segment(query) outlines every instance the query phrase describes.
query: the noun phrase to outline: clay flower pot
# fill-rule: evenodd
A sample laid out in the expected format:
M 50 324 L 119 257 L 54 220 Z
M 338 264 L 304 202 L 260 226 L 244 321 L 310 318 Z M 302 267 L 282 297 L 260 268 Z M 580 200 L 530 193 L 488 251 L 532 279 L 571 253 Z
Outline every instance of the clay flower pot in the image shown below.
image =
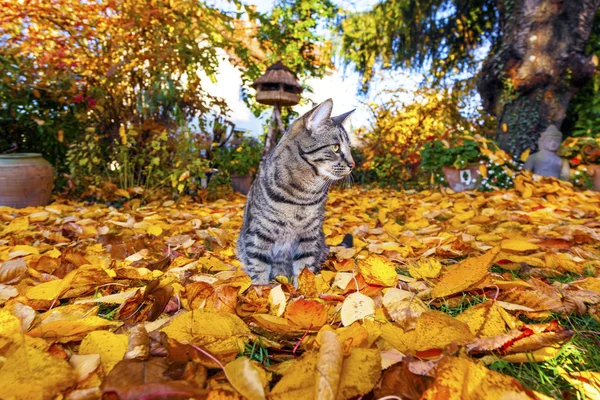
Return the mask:
M 252 182 L 252 176 L 250 175 L 243 176 L 231 174 L 231 178 L 233 191 L 247 195 L 250 189 Z
M 48 204 L 52 190 L 54 174 L 51 164 L 42 157 L 41 154 L 33 153 L 16 153 L 14 154 L 0 154 L 0 206 L 8 206 L 16 208 L 20 208 L 30 206 L 39 206 Z
M 473 165 L 460 170 L 449 167 L 443 167 L 443 171 L 449 186 L 453 191 L 458 192 L 469 190 L 473 190 L 479 187 L 482 180 L 481 173 L 478 165 Z

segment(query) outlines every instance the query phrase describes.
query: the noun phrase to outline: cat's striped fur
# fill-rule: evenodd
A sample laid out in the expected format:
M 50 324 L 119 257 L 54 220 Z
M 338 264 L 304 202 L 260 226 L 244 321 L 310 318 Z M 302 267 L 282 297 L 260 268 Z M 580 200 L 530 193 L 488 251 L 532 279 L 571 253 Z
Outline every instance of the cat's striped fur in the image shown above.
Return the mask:
M 237 242 L 238 256 L 254 284 L 266 284 L 278 275 L 296 278 L 305 266 L 314 271 L 318 270 L 328 254 L 323 232 L 324 211 L 330 184 L 349 175 L 354 165 L 350 150 L 349 136 L 342 126 L 342 122 L 351 112 L 331 119 L 333 102 L 329 99 L 302 116 L 293 123 L 277 145 L 264 160 L 247 198 L 242 229 Z

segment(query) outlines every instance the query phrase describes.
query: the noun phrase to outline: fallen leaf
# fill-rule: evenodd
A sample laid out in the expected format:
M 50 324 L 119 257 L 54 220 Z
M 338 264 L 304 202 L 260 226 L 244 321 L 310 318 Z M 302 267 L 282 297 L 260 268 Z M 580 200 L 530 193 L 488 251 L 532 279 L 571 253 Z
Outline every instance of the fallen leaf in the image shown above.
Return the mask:
M 468 326 L 464 323 L 448 315 L 438 311 L 425 311 L 417 320 L 415 329 L 407 331 L 391 323 L 386 323 L 381 326 L 381 338 L 404 354 L 414 354 L 418 352 L 434 349 L 442 349 L 453 343 L 460 345 L 468 344 L 476 338 L 470 331 Z
M 262 371 L 263 373 L 245 357 L 240 357 L 226 365 L 224 371 L 230 383 L 241 395 L 250 400 L 260 400 L 265 399 L 266 374 Z
M 400 289 L 392 288 L 387 290 L 382 300 L 383 304 L 393 321 L 399 323 L 401 327 L 408 330 L 413 328 L 416 324 L 416 319 L 424 312 L 428 310 L 428 308 L 414 293 Z
M 369 297 L 364 295 L 359 292 L 355 292 L 347 296 L 342 305 L 341 311 L 340 315 L 341 315 L 342 324 L 347 327 L 357 320 L 361 320 L 367 317 L 375 314 L 375 302 Z
M 16 259 L 3 262 L 0 266 L 0 284 L 12 284 L 17 282 L 22 279 L 24 275 L 27 270 L 27 266 L 26 262 L 22 259 Z
M 106 374 L 110 372 L 118 362 L 122 360 L 127 350 L 128 340 L 127 335 L 118 335 L 111 332 L 103 331 L 96 331 L 88 334 L 82 341 L 79 350 L 79 355 L 89 355 L 98 354 Z
M 481 280 L 487 275 L 491 262 L 499 251 L 497 247 L 480 256 L 469 258 L 462 261 L 456 265 L 449 268 L 447 272 L 442 275 L 438 284 L 431 290 L 431 297 L 445 297 L 462 291 L 467 289 Z
M 502 398 L 519 399 L 538 399 L 535 393 L 526 389 L 515 379 L 490 370 L 466 359 L 453 357 L 444 357 L 438 365 L 434 381 L 421 398 L 425 399 L 454 400 L 494 400 Z
M 395 286 L 398 280 L 395 266 L 385 257 L 377 255 L 370 255 L 367 259 L 359 260 L 358 264 L 359 270 L 365 279 L 365 281 L 369 284 L 384 286 Z
M 69 362 L 76 372 L 77 374 L 77 380 L 80 382 L 86 378 L 97 369 L 101 362 L 100 355 L 98 354 L 92 354 L 84 355 L 74 354 L 69 358 Z
M 321 342 L 321 346 L 319 350 L 316 366 L 316 380 L 315 384 L 314 399 L 332 400 L 336 399 L 342 371 L 343 357 L 343 347 L 337 335 L 329 330 L 322 333 Z
M 323 304 L 314 300 L 306 300 L 301 298 L 291 302 L 287 307 L 285 314 L 286 317 L 295 324 L 299 326 L 303 329 L 318 329 L 327 322 L 327 313 Z
M 518 252 L 525 252 L 539 249 L 539 246 L 533 243 L 527 242 L 528 241 L 510 239 L 506 239 L 500 243 L 500 247 L 502 250 Z
M 77 374 L 67 361 L 53 357 L 42 351 L 26 345 L 16 346 L 6 357 L 5 361 L 0 369 L 0 398 L 22 400 L 53 399 L 55 395 L 75 385 L 77 381 Z
M 103 398 L 110 396 L 115 396 L 121 400 L 137 400 L 143 398 L 155 398 L 159 396 L 180 396 L 187 398 L 203 397 L 207 394 L 205 390 L 197 388 L 191 383 L 185 380 L 171 380 L 165 373 L 169 366 L 165 358 L 152 358 L 146 361 L 134 360 L 123 360 L 118 363 L 107 376 L 102 385 Z

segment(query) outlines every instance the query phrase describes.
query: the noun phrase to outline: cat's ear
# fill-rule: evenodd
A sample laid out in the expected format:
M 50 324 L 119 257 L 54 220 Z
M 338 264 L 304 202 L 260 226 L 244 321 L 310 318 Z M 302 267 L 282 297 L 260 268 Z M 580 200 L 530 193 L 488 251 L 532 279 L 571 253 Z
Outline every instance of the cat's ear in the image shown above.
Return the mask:
M 338 116 L 332 117 L 332 120 L 337 124 L 342 125 L 347 118 L 356 110 L 354 109 L 350 111 L 345 113 Z
M 331 117 L 331 112 L 333 107 L 333 103 L 332 99 L 328 99 L 322 103 L 309 112 L 306 122 L 306 128 L 310 131 L 314 131 L 316 127 L 322 124 L 323 122 Z

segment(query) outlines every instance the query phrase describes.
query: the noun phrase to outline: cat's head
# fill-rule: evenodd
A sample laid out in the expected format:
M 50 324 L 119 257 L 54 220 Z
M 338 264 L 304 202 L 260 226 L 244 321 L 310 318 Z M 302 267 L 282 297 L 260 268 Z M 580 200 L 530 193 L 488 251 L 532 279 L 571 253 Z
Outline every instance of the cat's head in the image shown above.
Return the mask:
M 350 174 L 355 165 L 351 154 L 350 141 L 347 133 L 342 124 L 345 120 L 354 110 L 335 117 L 331 117 L 333 105 L 332 99 L 328 99 L 299 118 L 290 129 L 291 137 L 297 144 L 300 157 L 307 163 L 321 176 L 336 180 L 344 178 Z

